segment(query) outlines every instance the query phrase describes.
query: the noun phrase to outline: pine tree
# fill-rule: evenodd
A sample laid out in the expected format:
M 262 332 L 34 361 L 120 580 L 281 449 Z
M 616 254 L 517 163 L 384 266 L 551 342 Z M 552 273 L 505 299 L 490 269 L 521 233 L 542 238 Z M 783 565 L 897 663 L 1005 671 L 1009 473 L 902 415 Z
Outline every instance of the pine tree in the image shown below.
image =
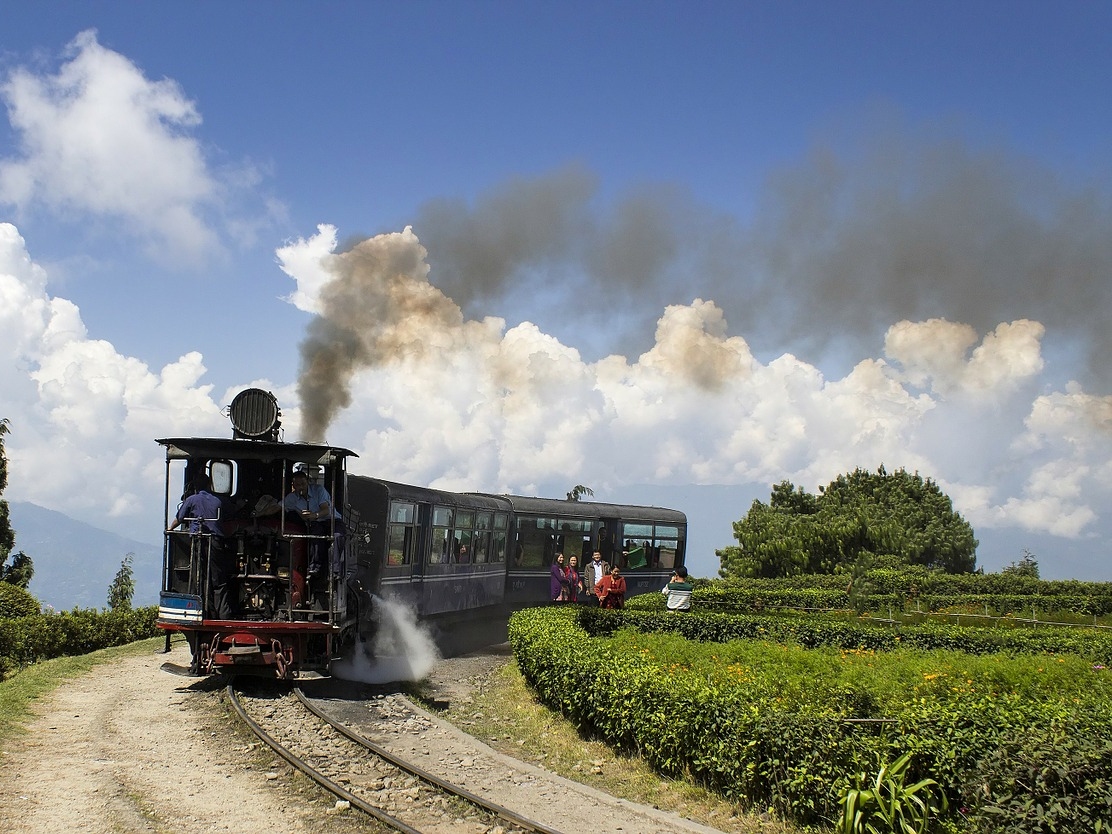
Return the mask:
M 108 590 L 108 605 L 111 610 L 130 610 L 132 606 L 132 600 L 135 588 L 135 583 L 133 573 L 133 564 L 134 554 L 129 552 L 122 561 L 121 566 Z
M 8 503 L 0 497 L 0 580 L 27 590 L 35 569 L 31 560 L 24 552 L 15 553 L 11 565 L 6 564 L 14 546 L 15 534 L 10 523 Z M 2 495 L 7 485 L 7 462 L 4 446 L 4 435 L 9 433 L 9 420 L 3 417 L 0 421 L 0 495 Z
M 0 565 L 6 560 L 14 544 L 14 533 L 10 525 L 8 507 L 6 500 L 0 499 Z M 2 495 L 7 485 L 7 461 L 4 446 L 4 437 L 9 431 L 9 422 L 8 418 L 1 418 L 0 423 L 0 495 Z

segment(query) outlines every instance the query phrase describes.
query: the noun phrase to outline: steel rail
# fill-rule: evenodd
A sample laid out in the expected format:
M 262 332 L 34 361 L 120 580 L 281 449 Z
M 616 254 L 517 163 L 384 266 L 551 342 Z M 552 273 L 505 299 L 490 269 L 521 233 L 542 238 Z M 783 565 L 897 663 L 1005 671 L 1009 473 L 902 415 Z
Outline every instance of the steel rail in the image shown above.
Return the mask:
M 310 702 L 299 687 L 294 687 L 293 692 L 301 703 L 311 712 L 330 726 L 353 742 L 363 747 L 398 768 L 423 781 L 443 791 L 466 801 L 479 808 L 518 826 L 539 834 L 561 834 L 561 832 L 490 801 L 462 787 L 447 781 L 394 754 L 333 719 Z
M 402 834 L 424 834 L 418 830 L 355 795 L 311 766 L 267 733 L 254 719 L 249 716 L 240 702 L 233 683 L 228 683 L 227 692 L 233 707 L 240 718 L 258 737 L 287 762 L 307 776 L 313 781 L 365 813 Z

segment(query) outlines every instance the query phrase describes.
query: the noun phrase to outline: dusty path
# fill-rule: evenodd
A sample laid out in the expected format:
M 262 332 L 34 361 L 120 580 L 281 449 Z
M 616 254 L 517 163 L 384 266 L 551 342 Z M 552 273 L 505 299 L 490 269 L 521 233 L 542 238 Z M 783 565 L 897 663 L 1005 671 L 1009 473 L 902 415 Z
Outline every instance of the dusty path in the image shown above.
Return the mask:
M 274 830 L 278 819 L 282 831 L 294 834 L 343 834 L 377 830 L 358 813 L 334 811 L 332 797 L 308 785 L 307 781 L 233 727 L 218 685 L 167 674 L 158 668 L 166 660 L 188 664 L 184 646 L 169 654 L 135 656 L 68 682 L 40 704 L 27 736 L 9 743 L 0 757 L 0 810 L 11 834 L 58 834 L 62 832 L 253 832 Z M 552 824 L 566 834 L 712 832 L 708 828 L 574 784 L 539 768 L 511 760 L 429 715 L 417 732 L 394 737 L 410 749 L 424 745 L 432 759 L 460 769 L 456 776 L 474 790 L 484 791 L 484 761 L 496 762 L 497 772 L 485 774 L 515 809 L 526 815 L 554 806 L 597 809 L 594 814 L 555 813 Z M 444 660 L 436 675 L 443 681 L 464 680 L 476 663 L 489 667 L 490 658 Z M 488 830 L 472 826 L 474 834 Z
M 64 684 L 35 710 L 41 715 L 30 727 L 30 734 L 9 744 L 0 761 L 0 810 L 12 834 L 57 834 L 69 831 L 102 832 L 248 832 L 272 830 L 277 814 L 282 817 L 284 830 L 291 832 L 325 832 L 319 817 L 328 806 L 306 800 L 284 768 L 273 768 L 241 735 L 230 739 L 218 689 L 159 670 L 165 659 L 188 665 L 188 655 L 183 646 L 172 653 L 131 657 Z M 336 831 L 334 817 L 326 830 Z

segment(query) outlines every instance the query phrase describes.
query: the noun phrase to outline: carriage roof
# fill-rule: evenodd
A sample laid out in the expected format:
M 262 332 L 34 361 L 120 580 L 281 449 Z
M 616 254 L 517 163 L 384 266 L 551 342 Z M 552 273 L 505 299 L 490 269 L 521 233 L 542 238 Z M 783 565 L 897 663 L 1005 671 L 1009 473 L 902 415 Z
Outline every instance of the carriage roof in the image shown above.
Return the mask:
M 214 438 L 164 438 L 156 441 L 166 448 L 167 460 L 186 459 L 201 457 L 213 459 L 248 459 L 266 461 L 280 460 L 325 466 L 335 465 L 349 457 L 359 457 L 356 453 L 346 448 L 320 444 L 274 442 L 270 441 Z

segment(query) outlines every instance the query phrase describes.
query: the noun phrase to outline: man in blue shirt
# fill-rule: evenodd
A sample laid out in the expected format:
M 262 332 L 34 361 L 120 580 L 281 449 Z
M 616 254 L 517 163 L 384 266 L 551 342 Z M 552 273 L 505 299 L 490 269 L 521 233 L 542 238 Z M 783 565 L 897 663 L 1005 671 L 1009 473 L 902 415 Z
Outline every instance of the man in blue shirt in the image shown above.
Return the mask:
M 222 537 L 223 531 L 220 522 L 222 500 L 211 493 L 211 481 L 207 474 L 201 473 L 193 478 L 193 492 L 185 497 L 177 512 L 174 520 L 167 530 L 171 532 L 188 520 L 190 532 L 195 534 L 202 532 Z
M 325 488 L 319 484 L 310 482 L 306 470 L 300 469 L 294 471 L 291 477 L 292 490 L 282 501 L 283 510 L 296 513 L 305 521 L 308 533 L 314 536 L 334 536 L 331 551 L 331 568 L 333 577 L 343 576 L 346 530 L 341 515 L 332 507 L 331 498 Z M 325 548 L 321 540 L 313 540 L 309 549 L 308 576 L 312 578 L 325 572 Z
M 231 584 L 234 571 L 230 555 L 224 545 L 224 533 L 221 521 L 223 510 L 223 500 L 212 493 L 211 478 L 202 471 L 193 477 L 193 492 L 184 499 L 168 529 L 169 533 L 188 521 L 190 533 L 194 535 L 203 534 L 207 540 L 209 577 L 212 593 L 212 610 L 216 618 L 224 620 L 231 619 L 233 615 Z

